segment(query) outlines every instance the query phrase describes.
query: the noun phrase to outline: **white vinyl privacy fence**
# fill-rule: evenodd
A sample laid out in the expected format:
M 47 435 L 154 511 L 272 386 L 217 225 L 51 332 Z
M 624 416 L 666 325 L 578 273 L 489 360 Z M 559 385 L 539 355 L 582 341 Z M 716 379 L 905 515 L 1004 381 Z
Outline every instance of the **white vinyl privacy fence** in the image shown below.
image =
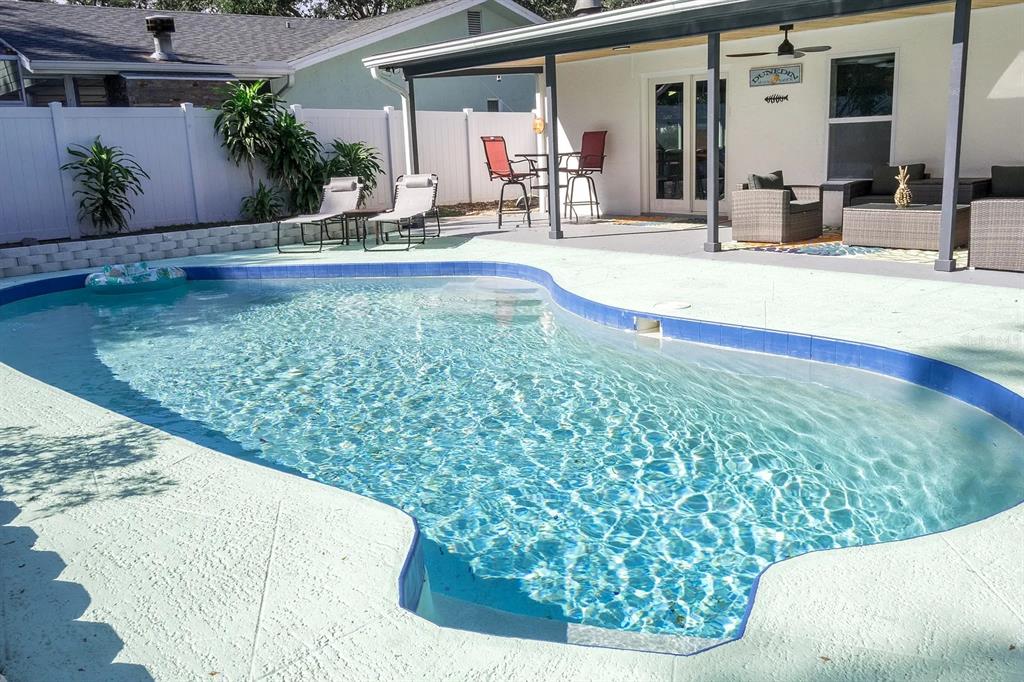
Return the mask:
M 217 112 L 184 104 L 179 108 L 65 108 L 56 103 L 47 108 L 0 108 L 0 244 L 20 241 L 25 238 L 48 239 L 75 237 L 94 232 L 88 222 L 79 223 L 73 178 L 59 166 L 69 160 L 66 149 L 71 144 L 87 145 L 97 136 L 133 155 L 152 179 L 143 181 L 144 195 L 133 200 L 136 211 L 129 228 L 136 230 L 172 225 L 240 220 L 240 202 L 251 191 L 247 171 L 229 160 L 212 126 Z M 497 200 L 499 185 L 488 180 L 480 136 L 504 135 L 510 154 L 537 151 L 537 139 L 531 128 L 532 114 L 467 112 L 417 112 L 420 171 L 436 173 L 440 179 L 439 204 Z M 367 204 L 371 209 L 388 207 L 393 179 L 405 172 L 401 111 L 309 109 L 292 108 L 327 148 L 334 139 L 365 142 L 379 150 L 385 168 L 377 191 Z

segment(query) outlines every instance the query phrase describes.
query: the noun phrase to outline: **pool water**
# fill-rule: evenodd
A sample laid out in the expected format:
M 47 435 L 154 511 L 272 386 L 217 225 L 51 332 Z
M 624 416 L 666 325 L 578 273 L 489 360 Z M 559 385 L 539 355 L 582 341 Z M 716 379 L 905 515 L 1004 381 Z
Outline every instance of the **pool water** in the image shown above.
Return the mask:
M 515 280 L 430 278 L 192 282 L 178 290 L 114 298 L 73 291 L 32 298 L 0 308 L 0 361 L 101 405 L 220 450 L 289 468 L 319 481 L 386 502 L 418 518 L 425 541 L 424 560 L 433 592 L 501 610 L 626 631 L 723 639 L 738 633 L 755 577 L 770 563 L 809 551 L 903 539 L 980 519 L 1020 502 L 1024 488 L 1024 436 L 979 410 L 926 389 L 860 371 L 669 341 L 660 344 L 588 323 L 556 308 L 541 289 Z

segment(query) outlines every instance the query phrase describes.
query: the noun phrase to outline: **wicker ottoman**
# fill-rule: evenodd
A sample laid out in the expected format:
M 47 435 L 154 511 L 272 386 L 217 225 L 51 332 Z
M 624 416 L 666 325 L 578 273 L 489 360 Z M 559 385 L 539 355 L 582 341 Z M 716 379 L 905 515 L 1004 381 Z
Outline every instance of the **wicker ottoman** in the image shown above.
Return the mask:
M 1024 198 L 990 198 L 977 201 L 972 204 L 971 229 L 969 260 L 969 267 L 1024 272 Z
M 937 251 L 939 247 L 939 230 L 941 206 L 932 204 L 914 204 L 906 208 L 899 208 L 892 204 L 865 204 L 843 208 L 843 243 L 850 245 L 928 250 Z M 971 207 L 967 205 L 957 205 L 956 222 L 954 230 L 954 247 L 967 245 L 969 239 Z

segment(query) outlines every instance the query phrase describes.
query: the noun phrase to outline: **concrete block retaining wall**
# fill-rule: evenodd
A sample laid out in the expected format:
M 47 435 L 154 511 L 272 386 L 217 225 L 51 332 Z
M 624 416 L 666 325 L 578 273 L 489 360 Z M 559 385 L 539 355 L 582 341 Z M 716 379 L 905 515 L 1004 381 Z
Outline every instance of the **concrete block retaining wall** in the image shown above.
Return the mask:
M 105 238 L 0 248 L 0 278 L 86 268 L 97 268 L 118 263 L 131 263 L 266 247 L 273 247 L 276 243 L 276 223 L 265 223 L 202 228 L 161 233 L 129 234 Z M 298 227 L 290 226 L 282 233 L 282 244 L 293 244 L 299 241 Z

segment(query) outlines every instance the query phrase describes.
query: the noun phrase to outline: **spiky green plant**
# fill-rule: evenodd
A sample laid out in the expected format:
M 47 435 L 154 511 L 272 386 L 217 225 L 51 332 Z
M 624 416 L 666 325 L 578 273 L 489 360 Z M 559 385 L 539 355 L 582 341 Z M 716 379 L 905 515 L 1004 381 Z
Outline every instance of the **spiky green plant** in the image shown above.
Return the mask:
M 264 80 L 249 84 L 237 82 L 229 83 L 225 92 L 226 97 L 214 122 L 215 129 L 222 139 L 222 145 L 236 165 L 246 164 L 251 186 L 255 194 L 254 163 L 269 153 L 273 144 L 273 124 L 282 109 L 281 99 L 265 89 Z
M 375 148 L 363 142 L 347 142 L 336 139 L 332 145 L 328 162 L 330 176 L 351 176 L 358 177 L 362 185 L 362 190 L 360 198 L 360 206 L 364 203 L 366 197 L 373 193 L 377 186 L 379 177 L 384 173 L 379 153 Z
M 266 186 L 261 179 L 253 195 L 243 198 L 241 206 L 242 214 L 248 219 L 255 223 L 275 221 L 283 212 L 284 207 L 277 189 L 272 186 Z
M 361 206 L 365 201 L 366 197 L 373 193 L 378 183 L 378 177 L 384 173 L 379 152 L 373 147 L 363 142 L 347 142 L 336 139 L 332 145 L 326 165 L 325 173 L 328 178 L 332 176 L 341 177 L 352 176 L 360 178 L 362 189 L 359 202 Z
M 313 212 L 319 205 L 321 187 L 323 183 L 324 164 L 321 155 L 322 148 L 314 133 L 310 130 L 290 112 L 284 111 L 275 117 L 272 124 L 270 149 L 263 159 L 269 175 L 288 192 L 292 208 L 300 212 Z
M 75 182 L 80 186 L 72 194 L 80 197 L 78 217 L 80 221 L 87 217 L 94 226 L 102 230 L 127 230 L 128 221 L 134 213 L 134 208 L 131 204 L 130 195 L 141 196 L 144 192 L 141 182 L 142 178 L 149 179 L 148 175 L 132 156 L 116 146 L 105 146 L 98 135 L 90 146 L 72 145 L 66 149 L 72 160 L 62 165 L 60 169 L 73 172 Z

